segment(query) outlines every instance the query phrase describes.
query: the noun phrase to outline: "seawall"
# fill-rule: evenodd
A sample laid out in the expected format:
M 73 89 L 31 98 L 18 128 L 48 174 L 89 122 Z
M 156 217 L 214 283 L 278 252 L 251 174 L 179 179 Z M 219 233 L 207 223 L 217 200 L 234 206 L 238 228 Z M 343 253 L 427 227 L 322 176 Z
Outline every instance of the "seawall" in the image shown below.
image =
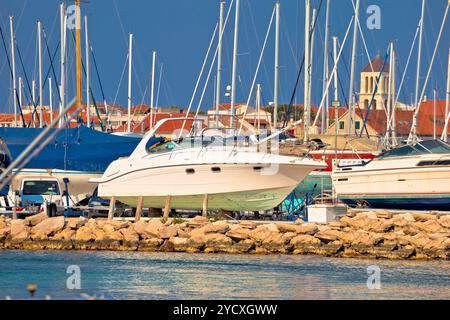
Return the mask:
M 237 221 L 212 221 L 200 216 L 190 219 L 169 219 L 165 222 L 158 218 L 136 222 L 101 219 L 71 218 L 59 217 L 49 218 L 43 213 L 20 220 L 14 220 L 0 215 L 0 249 L 47 250 L 99 250 L 167 252 L 279 254 L 310 254 L 339 257 L 377 258 L 392 259 L 450 259 L 450 215 L 443 215 L 419 213 L 410 213 L 393 215 L 385 210 L 376 212 L 350 213 L 339 221 L 326 224 L 305 223 L 299 220 L 294 223 L 278 222 L 261 222 L 245 220 Z

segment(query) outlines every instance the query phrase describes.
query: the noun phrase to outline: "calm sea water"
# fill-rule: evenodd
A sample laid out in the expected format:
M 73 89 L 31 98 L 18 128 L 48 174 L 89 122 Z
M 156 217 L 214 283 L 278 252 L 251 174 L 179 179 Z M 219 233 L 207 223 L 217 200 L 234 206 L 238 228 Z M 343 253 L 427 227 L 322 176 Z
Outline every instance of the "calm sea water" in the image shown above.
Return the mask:
M 0 251 L 0 300 L 8 296 L 14 299 L 30 298 L 26 289 L 27 283 L 36 283 L 38 287 L 36 298 L 44 299 L 47 294 L 54 299 L 80 299 L 82 294 L 101 295 L 111 299 L 395 299 L 450 299 L 450 262 L 440 261 L 422 262 L 348 259 L 328 258 L 315 256 L 259 255 L 245 255 L 121 252 Z M 81 273 L 81 290 L 67 290 L 66 281 L 69 276 L 66 272 L 69 265 L 78 265 Z M 381 290 L 371 290 L 367 288 L 367 266 L 378 265 L 381 271 Z

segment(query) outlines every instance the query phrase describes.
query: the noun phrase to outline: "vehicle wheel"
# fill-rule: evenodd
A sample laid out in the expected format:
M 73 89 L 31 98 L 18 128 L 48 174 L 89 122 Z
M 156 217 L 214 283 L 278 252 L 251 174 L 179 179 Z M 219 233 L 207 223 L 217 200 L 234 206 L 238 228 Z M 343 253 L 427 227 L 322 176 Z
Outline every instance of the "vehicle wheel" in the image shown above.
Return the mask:
M 54 204 L 50 204 L 48 207 L 48 216 L 51 217 L 55 217 L 57 213 L 57 209 L 55 205 Z

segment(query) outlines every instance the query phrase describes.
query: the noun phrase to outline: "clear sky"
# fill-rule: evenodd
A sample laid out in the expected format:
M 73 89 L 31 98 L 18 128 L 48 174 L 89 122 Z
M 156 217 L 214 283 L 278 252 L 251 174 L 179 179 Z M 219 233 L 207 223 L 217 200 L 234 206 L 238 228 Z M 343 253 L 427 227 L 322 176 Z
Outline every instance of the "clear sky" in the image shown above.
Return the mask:
M 90 40 L 94 50 L 106 99 L 127 106 L 127 67 L 128 33 L 134 33 L 132 104 L 149 103 L 151 63 L 152 49 L 158 52 L 158 61 L 156 79 L 156 88 L 161 74 L 158 104 L 164 106 L 176 105 L 184 107 L 188 105 L 219 14 L 219 0 L 91 0 L 82 2 L 82 16 L 88 16 Z M 361 25 L 369 53 L 373 57 L 378 53 L 384 55 L 390 41 L 394 41 L 398 52 L 398 84 L 406 64 L 420 15 L 421 0 L 361 0 Z M 17 41 L 29 81 L 38 78 L 36 22 L 39 18 L 43 22 L 51 51 L 54 51 L 59 41 L 59 0 L 0 0 L 0 22 L 6 42 L 9 46 L 9 16 L 13 14 Z M 238 67 L 237 101 L 246 101 L 274 5 L 275 0 L 241 0 Z M 304 48 L 304 0 L 281 0 L 280 69 L 280 103 L 288 103 L 292 94 L 298 67 Z M 432 54 L 447 0 L 427 0 L 423 50 L 421 83 L 423 83 Z M 437 88 L 438 98 L 445 99 L 447 61 L 450 39 L 450 21 L 447 21 L 426 93 L 430 97 L 433 87 Z M 312 99 L 313 104 L 320 104 L 322 83 L 325 4 L 324 0 L 318 19 L 317 32 L 315 36 Z M 264 104 L 273 100 L 274 32 L 272 27 L 257 82 L 262 84 Z M 341 42 L 353 12 L 351 0 L 330 0 L 331 6 L 330 34 L 338 36 Z M 0 43 L 0 112 L 12 112 L 11 79 L 5 56 L 4 46 Z M 224 34 L 222 93 L 231 80 L 231 71 L 234 13 L 234 9 Z M 400 98 L 405 102 L 411 102 L 414 91 L 417 52 L 415 49 Z M 72 34 L 68 32 L 69 54 L 68 86 L 70 99 L 75 95 L 75 56 Z M 338 67 L 345 94 L 348 95 L 351 36 L 343 51 L 347 68 L 343 63 Z M 366 12 L 369 5 L 378 5 L 381 10 L 381 28 L 373 30 L 367 29 L 366 22 L 369 16 Z M 369 62 L 360 38 L 358 39 L 356 88 L 359 88 L 359 70 Z M 213 104 L 215 67 L 202 105 L 202 110 Z M 92 85 L 97 101 L 103 100 L 91 58 Z M 50 62 L 44 46 L 44 74 L 49 69 Z M 25 76 L 16 52 L 17 76 Z M 303 80 L 295 100 L 301 104 L 303 100 Z M 55 60 L 55 71 L 59 80 L 59 51 Z M 44 90 L 44 103 L 48 104 L 48 86 Z M 312 6 L 318 8 L 321 0 L 311 0 Z M 82 30 L 82 51 L 84 57 L 84 30 Z M 222 95 L 221 102 L 229 102 L 229 98 Z M 196 108 L 201 89 L 194 103 Z M 58 102 L 55 93 L 54 106 Z M 74 1 L 66 1 L 67 6 Z

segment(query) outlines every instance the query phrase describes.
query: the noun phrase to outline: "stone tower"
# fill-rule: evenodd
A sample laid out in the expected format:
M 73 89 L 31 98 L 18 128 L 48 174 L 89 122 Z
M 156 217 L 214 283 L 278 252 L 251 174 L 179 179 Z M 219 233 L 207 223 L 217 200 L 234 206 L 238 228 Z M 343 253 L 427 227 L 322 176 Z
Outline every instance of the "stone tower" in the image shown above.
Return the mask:
M 388 97 L 389 71 L 389 64 L 387 61 L 384 66 L 383 65 L 384 59 L 378 54 L 362 71 L 361 76 L 359 100 L 359 107 L 362 109 L 367 109 L 371 101 L 374 90 L 375 90 L 377 79 L 380 75 L 381 68 L 383 67 L 383 70 L 381 74 L 381 78 L 378 84 L 378 89 L 376 94 L 374 98 L 373 105 L 371 106 L 371 110 L 383 110 L 383 106 L 387 106 Z

